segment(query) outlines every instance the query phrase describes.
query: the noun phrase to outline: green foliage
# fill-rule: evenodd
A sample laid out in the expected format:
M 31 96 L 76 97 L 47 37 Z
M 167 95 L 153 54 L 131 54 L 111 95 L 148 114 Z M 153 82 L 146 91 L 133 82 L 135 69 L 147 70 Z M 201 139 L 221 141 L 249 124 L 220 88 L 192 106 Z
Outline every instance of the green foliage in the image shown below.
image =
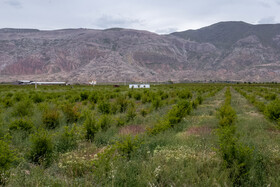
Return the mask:
M 140 112 L 141 116 L 145 117 L 148 113 L 148 111 L 144 109 L 140 109 L 142 110 Z
M 94 116 L 92 113 L 88 113 L 86 117 L 86 119 L 83 125 L 86 131 L 85 138 L 88 140 L 93 141 L 97 132 L 98 132 L 100 128 L 99 124 L 97 124 Z
M 12 150 L 12 149 L 8 143 L 0 139 L 0 175 L 11 167 L 13 162 L 16 160 L 16 156 L 14 150 Z M 0 177 L 0 186 L 1 184 L 1 175 Z
M 119 106 L 119 111 L 122 113 L 124 113 L 127 109 L 129 103 L 128 102 L 124 96 L 121 96 L 117 98 L 117 103 Z
M 14 106 L 13 115 L 16 116 L 22 117 L 26 116 L 30 116 L 33 112 L 33 105 L 31 101 L 27 99 L 25 99 L 19 102 Z
M 34 129 L 34 125 L 32 121 L 28 119 L 24 118 L 26 119 L 21 118 L 21 119 L 14 120 L 10 125 L 9 128 L 9 130 L 14 131 L 25 131 L 29 133 Z
M 226 104 L 222 106 L 218 111 L 219 125 L 222 126 L 234 125 L 235 122 L 237 117 L 236 114 L 236 113 L 232 107 L 230 105 Z
M 197 100 L 199 105 L 201 105 L 203 101 L 203 97 L 200 95 L 198 95 L 196 99 Z
M 6 108 L 13 106 L 14 103 L 12 99 L 7 97 L 2 100 L 2 103 L 5 109 Z
M 62 109 L 63 109 L 63 111 L 65 115 L 67 123 L 71 123 L 78 122 L 76 121 L 80 118 L 80 114 L 79 109 L 76 105 L 69 104 L 65 104 Z
M 265 113 L 268 118 L 272 120 L 280 122 L 280 100 L 278 99 L 276 100 L 275 100 L 269 103 L 266 108 L 266 112 Z
M 99 125 L 102 130 L 103 131 L 104 131 L 108 130 L 111 126 L 111 120 L 110 116 L 106 115 L 102 115 L 100 119 L 99 120 Z
M 192 94 L 189 90 L 185 89 L 186 90 L 180 90 L 177 94 L 180 99 L 191 99 L 192 98 Z
M 126 121 L 128 122 L 133 120 L 137 115 L 135 107 L 136 106 L 130 105 L 127 112 L 126 117 Z
M 128 135 L 123 137 L 122 138 L 122 139 L 115 144 L 116 148 L 116 149 L 121 155 L 126 157 L 126 158 L 130 159 L 133 152 L 134 151 L 139 148 L 139 147 L 142 142 L 137 136 L 134 136 Z
M 44 101 L 44 96 L 43 98 L 42 94 L 36 93 L 32 96 L 32 99 L 34 103 L 40 103 Z
M 98 102 L 99 98 L 98 93 L 94 92 L 89 96 L 89 100 L 94 103 L 96 104 Z
M 140 92 L 135 92 L 133 96 L 135 100 L 139 101 L 140 99 L 141 101 L 141 96 L 142 96 Z
M 156 110 L 158 110 L 162 105 L 161 98 L 159 97 L 155 97 L 152 101 L 152 107 Z
M 124 118 L 120 117 L 119 116 L 116 120 L 116 125 L 117 127 L 121 127 L 125 125 L 126 124 L 126 120 Z
M 109 114 L 111 110 L 111 106 L 110 103 L 104 100 L 102 100 L 98 105 L 98 111 L 103 114 Z
M 81 101 L 84 101 L 88 99 L 89 97 L 89 93 L 87 92 L 81 92 L 80 95 Z M 93 100 L 94 100 L 94 99 L 93 98 Z
M 58 110 L 56 109 L 47 109 L 43 112 L 42 119 L 42 120 L 45 126 L 49 129 L 53 129 L 59 126 L 60 114 Z
M 41 129 L 31 136 L 31 149 L 29 153 L 29 157 L 32 162 L 36 164 L 41 164 L 48 165 L 51 163 L 54 150 L 54 146 L 52 140 L 52 136 L 50 136 L 48 132 L 42 129 Z
M 75 123 L 71 129 L 69 126 L 66 126 L 64 127 L 62 132 L 58 134 L 58 137 L 57 142 L 55 146 L 56 146 L 56 150 L 63 153 L 73 149 L 76 148 L 78 143 L 77 142 L 78 138 L 77 127 Z

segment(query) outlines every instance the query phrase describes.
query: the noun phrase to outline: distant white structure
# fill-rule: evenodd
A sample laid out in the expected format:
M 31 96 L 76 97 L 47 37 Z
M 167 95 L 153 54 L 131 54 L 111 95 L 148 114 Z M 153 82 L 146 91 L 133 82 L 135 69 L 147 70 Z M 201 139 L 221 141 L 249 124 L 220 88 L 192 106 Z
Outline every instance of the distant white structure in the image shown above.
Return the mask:
M 150 84 L 129 84 L 129 88 L 150 88 Z
M 19 80 L 18 79 L 17 84 L 22 85 L 26 85 L 31 83 L 33 81 L 27 80 Z
M 16 82 L 20 85 L 66 85 L 66 82 L 41 82 L 26 80 L 20 80 Z
M 66 85 L 66 82 L 32 82 L 34 81 L 30 82 L 30 84 L 35 85 L 33 84 L 42 85 Z
M 92 80 L 92 81 L 88 83 L 91 85 L 96 85 L 97 81 L 96 83 L 96 80 Z

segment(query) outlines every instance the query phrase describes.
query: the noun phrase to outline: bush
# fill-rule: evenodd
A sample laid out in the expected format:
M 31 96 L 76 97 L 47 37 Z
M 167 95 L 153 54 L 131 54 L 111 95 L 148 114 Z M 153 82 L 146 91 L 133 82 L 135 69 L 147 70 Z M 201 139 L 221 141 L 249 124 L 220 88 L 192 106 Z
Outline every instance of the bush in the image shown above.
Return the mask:
M 54 148 L 51 136 L 47 133 L 47 131 L 41 129 L 31 136 L 31 149 L 29 155 L 30 160 L 34 163 L 37 164 L 43 164 L 48 165 L 51 163 L 53 154 Z
M 96 104 L 98 102 L 99 98 L 98 93 L 94 92 L 89 96 L 89 100 L 94 103 Z
M 122 114 L 123 113 L 127 110 L 128 102 L 125 97 L 122 96 L 117 98 L 117 103 L 119 106 L 119 110 Z
M 58 110 L 56 109 L 50 110 L 52 109 L 48 109 L 44 111 L 42 118 L 42 120 L 45 125 L 48 129 L 52 129 L 56 128 L 59 124 L 60 114 Z
M 13 106 L 13 100 L 11 98 L 7 98 L 7 97 L 3 99 L 2 102 L 3 106 L 6 108 Z
M 144 109 L 143 108 L 140 112 L 140 113 L 144 118 L 148 113 L 148 111 Z
M 135 92 L 134 95 L 134 99 L 138 101 L 141 100 L 141 93 L 137 92 Z
M 219 112 L 218 115 L 219 121 L 219 125 L 222 126 L 234 125 L 235 122 L 237 117 L 236 114 L 235 110 L 229 105 L 227 104 L 225 105 L 224 105 L 220 108 L 218 112 Z
M 160 97 L 155 97 L 152 102 L 152 105 L 155 110 L 158 110 L 162 105 L 162 103 Z
M 2 140 L 0 140 L 0 175 L 11 167 L 13 162 L 16 160 L 16 157 L 14 152 L 10 147 L 8 143 Z M 0 185 L 1 183 L 1 176 L 0 178 Z
M 103 100 L 99 103 L 98 108 L 99 112 L 103 114 L 109 114 L 111 110 L 111 106 L 110 103 Z
M 77 122 L 77 121 L 80 117 L 79 107 L 78 109 L 78 107 L 71 104 L 67 104 L 63 106 L 63 111 L 65 115 L 67 123 L 72 123 Z
M 102 115 L 100 119 L 99 120 L 99 126 L 101 127 L 102 131 L 105 131 L 110 128 L 111 124 L 111 118 L 107 115 Z
M 14 116 L 18 116 L 21 117 L 31 115 L 33 112 L 33 105 L 30 100 L 26 99 L 24 100 L 23 100 L 16 104 L 15 108 L 14 106 L 13 114 Z
M 116 120 L 116 125 L 117 127 L 121 127 L 125 125 L 126 121 L 121 117 L 118 117 Z
M 16 130 L 14 131 L 20 130 L 25 131 L 29 133 L 33 130 L 34 126 L 33 122 L 27 119 L 18 119 L 14 121 L 10 124 L 9 129 L 10 130 Z
M 126 120 L 127 122 L 131 121 L 135 118 L 137 114 L 136 113 L 135 107 L 134 106 L 130 106 L 127 112 L 126 116 Z
M 59 135 L 56 146 L 56 150 L 63 153 L 70 150 L 75 149 L 73 148 L 77 147 L 77 139 L 78 141 L 77 128 L 75 123 L 71 129 L 69 126 L 66 126 L 63 128 L 63 132 L 59 134 Z
M 124 156 L 129 159 L 130 159 L 133 152 L 134 151 L 139 147 L 142 142 L 137 136 L 134 137 L 130 135 L 126 135 L 128 136 L 123 137 L 120 141 L 116 142 L 115 147 L 116 145 L 116 150 L 123 156 Z
M 180 90 L 177 94 L 179 98 L 184 99 L 191 99 L 192 98 L 192 94 L 189 90 L 185 89 L 186 90 Z
M 44 101 L 44 99 L 42 95 L 37 93 L 36 94 L 32 96 L 32 99 L 34 103 L 40 103 Z
M 97 132 L 98 132 L 100 127 L 97 123 L 96 125 L 96 121 L 93 115 L 93 114 L 88 113 L 86 117 L 86 119 L 83 125 L 86 131 L 85 139 L 86 138 L 88 140 L 93 141 Z
M 89 93 L 87 92 L 84 92 L 80 93 L 81 102 L 82 101 L 84 101 L 88 99 L 89 97 Z
M 269 103 L 266 108 L 266 112 L 265 113 L 268 118 L 272 120 L 280 122 L 280 100 L 276 99 L 278 100 L 275 100 Z

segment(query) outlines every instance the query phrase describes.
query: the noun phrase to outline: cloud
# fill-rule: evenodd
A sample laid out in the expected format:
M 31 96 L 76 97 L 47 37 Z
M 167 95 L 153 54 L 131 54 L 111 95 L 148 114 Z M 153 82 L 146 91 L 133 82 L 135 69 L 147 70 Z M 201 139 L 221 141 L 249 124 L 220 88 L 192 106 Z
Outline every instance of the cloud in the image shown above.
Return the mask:
M 155 30 L 156 33 L 161 34 L 168 34 L 178 31 L 178 28 L 167 28 L 163 29 L 159 29 Z
M 271 16 L 269 17 L 265 17 L 259 20 L 258 23 L 261 24 L 272 24 L 276 23 L 275 17 Z
M 6 3 L 4 4 L 8 4 L 10 6 L 17 8 L 21 8 L 22 6 L 21 2 L 20 2 L 17 0 L 8 0 L 4 2 Z
M 95 20 L 93 25 L 99 28 L 108 28 L 119 27 L 130 28 L 134 25 L 138 25 L 142 23 L 141 21 L 137 19 L 133 19 L 127 18 L 120 16 L 116 16 L 114 17 L 110 15 L 103 15 Z

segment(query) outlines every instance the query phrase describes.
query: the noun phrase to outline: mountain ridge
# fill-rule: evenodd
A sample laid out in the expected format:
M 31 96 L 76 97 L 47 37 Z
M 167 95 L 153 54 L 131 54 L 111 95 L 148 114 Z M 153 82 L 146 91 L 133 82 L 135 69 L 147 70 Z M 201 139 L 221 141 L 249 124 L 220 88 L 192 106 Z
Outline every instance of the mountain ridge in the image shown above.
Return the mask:
M 85 83 L 91 80 L 96 80 L 100 82 L 149 81 L 166 81 L 171 80 L 176 82 L 185 81 L 202 81 L 206 80 L 229 81 L 229 80 L 262 82 L 269 81 L 280 81 L 280 24 L 270 25 L 253 25 L 242 22 L 222 22 L 196 30 L 191 30 L 163 35 L 141 30 L 114 28 L 102 30 L 90 29 L 63 29 L 51 31 L 32 29 L 0 29 L 0 82 L 11 81 L 22 79 L 57 81 L 62 80 L 73 82 Z

